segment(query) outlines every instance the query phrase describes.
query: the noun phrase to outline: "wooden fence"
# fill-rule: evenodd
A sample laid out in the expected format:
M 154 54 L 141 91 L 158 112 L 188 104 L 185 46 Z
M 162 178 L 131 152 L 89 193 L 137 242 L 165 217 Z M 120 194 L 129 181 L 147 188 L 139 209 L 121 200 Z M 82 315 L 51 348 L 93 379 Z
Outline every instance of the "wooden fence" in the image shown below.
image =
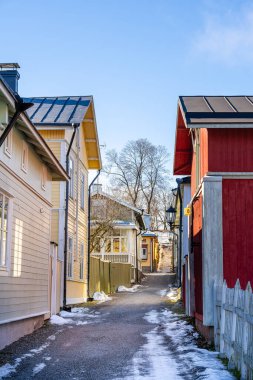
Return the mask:
M 96 292 L 104 291 L 106 294 L 115 293 L 120 285 L 123 285 L 127 287 L 131 287 L 131 265 L 122 263 L 113 263 L 108 261 L 104 261 L 100 259 L 95 257 L 91 257 L 90 278 L 90 295 L 92 295 Z
M 229 359 L 229 368 L 237 368 L 241 373 L 241 379 L 248 379 L 253 380 L 253 296 L 251 286 L 249 282 L 245 290 L 241 289 L 239 280 L 238 279 L 234 288 L 228 288 L 225 280 L 223 285 L 214 285 L 214 298 L 215 302 L 214 325 L 214 331 L 215 345 L 217 350 L 220 351 L 221 355 Z

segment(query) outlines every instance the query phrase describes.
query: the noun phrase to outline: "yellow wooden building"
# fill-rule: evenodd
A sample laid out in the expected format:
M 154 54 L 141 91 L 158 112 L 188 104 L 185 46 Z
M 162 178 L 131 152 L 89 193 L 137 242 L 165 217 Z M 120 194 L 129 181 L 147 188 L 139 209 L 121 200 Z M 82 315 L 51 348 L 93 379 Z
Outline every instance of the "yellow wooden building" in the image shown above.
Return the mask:
M 88 169 L 101 169 L 101 161 L 93 99 L 90 95 L 89 97 L 59 97 L 37 98 L 26 98 L 25 100 L 35 104 L 29 111 L 29 116 L 62 165 L 66 168 L 66 156 L 74 129 L 74 125 L 77 126 L 76 134 L 69 154 L 69 196 L 67 242 L 67 273 L 66 306 L 84 302 L 87 297 L 87 271 L 88 249 L 87 245 L 88 213 Z M 52 241 L 58 245 L 58 259 L 62 263 L 61 288 L 61 296 L 60 305 L 63 306 L 64 270 L 65 210 L 65 199 L 66 187 L 63 183 L 57 182 L 53 184 L 52 193 L 53 208 L 52 215 Z
M 54 302 L 54 294 L 50 291 L 57 288 L 55 272 L 50 270 L 53 266 L 51 255 L 51 231 L 50 227 L 52 204 L 52 187 L 56 183 L 62 183 L 63 187 L 69 177 L 46 143 L 29 119 L 26 113 L 22 111 L 16 120 L 17 111 L 25 108 L 16 94 L 19 75 L 16 69 L 18 64 L 6 64 L 12 69 L 0 71 L 0 194 L 0 326 L 0 349 L 43 325 L 45 319 L 49 319 Z M 9 135 L 5 135 L 9 129 Z
M 157 234 L 151 231 L 147 231 L 143 233 L 142 234 L 142 240 L 141 259 L 141 263 L 142 271 L 145 272 L 153 272 L 157 270 L 158 263 L 159 259 L 159 247 Z

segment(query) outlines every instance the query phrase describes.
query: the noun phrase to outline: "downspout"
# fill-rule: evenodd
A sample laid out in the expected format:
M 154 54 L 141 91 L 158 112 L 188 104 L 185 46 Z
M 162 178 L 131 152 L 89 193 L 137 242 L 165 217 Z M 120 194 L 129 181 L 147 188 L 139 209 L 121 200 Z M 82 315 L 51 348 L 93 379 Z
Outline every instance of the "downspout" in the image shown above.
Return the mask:
M 136 231 L 136 283 L 138 283 L 138 239 L 137 239 L 140 234 L 141 234 L 142 230 L 141 229 L 139 233 L 138 234 L 136 229 Z
M 182 253 L 182 234 L 183 230 L 182 226 L 183 210 L 182 197 L 180 185 L 181 185 L 182 181 L 181 179 L 177 179 L 178 188 L 178 192 L 180 205 L 180 213 L 179 232 L 179 240 L 178 261 L 178 287 L 182 286 L 181 285 L 181 271 Z
M 153 243 L 154 239 L 152 237 L 151 239 L 151 259 L 150 257 L 151 261 L 150 266 L 151 274 L 153 271 Z
M 22 99 L 18 97 L 18 99 L 16 102 L 16 109 L 14 114 L 12 118 L 9 122 L 7 126 L 4 131 L 0 137 L 0 147 L 2 146 L 5 140 L 11 131 L 15 124 L 21 114 L 34 105 L 33 103 L 23 103 Z
M 101 170 L 102 169 L 100 169 L 95 177 L 90 184 L 88 190 L 88 256 L 87 269 L 88 273 L 87 278 L 88 283 L 87 286 L 87 292 L 88 300 L 89 300 L 93 299 L 90 297 L 90 253 L 91 255 L 90 249 L 90 245 L 91 227 L 90 229 L 91 221 L 91 190 L 92 186 L 100 174 Z
M 78 241 L 79 235 L 79 224 L 78 220 L 79 214 L 79 187 L 80 183 L 79 168 L 80 149 L 80 134 L 78 129 L 77 132 L 77 141 L 76 145 L 77 149 L 77 177 L 76 196 L 76 206 L 77 204 L 76 211 L 76 255 L 75 259 L 78 260 L 78 245 L 79 239 Z
M 65 210 L 65 222 L 64 243 L 64 277 L 63 282 L 64 280 L 63 299 L 63 309 L 67 309 L 66 304 L 67 281 L 67 260 L 68 240 L 68 220 L 69 200 L 69 179 L 66 183 L 66 189 Z M 80 125 L 81 124 L 72 124 L 73 128 L 74 128 L 70 143 L 67 151 L 66 158 L 66 171 L 69 176 L 69 157 L 70 153 L 76 133 L 77 129 Z

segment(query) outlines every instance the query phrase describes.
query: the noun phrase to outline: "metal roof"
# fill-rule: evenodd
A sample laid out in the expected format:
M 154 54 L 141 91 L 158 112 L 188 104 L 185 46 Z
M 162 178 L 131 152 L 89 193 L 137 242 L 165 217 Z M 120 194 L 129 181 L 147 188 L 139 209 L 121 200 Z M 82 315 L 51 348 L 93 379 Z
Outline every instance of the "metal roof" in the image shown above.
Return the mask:
M 27 113 L 30 119 L 34 124 L 49 125 L 51 124 L 56 125 L 69 125 L 73 123 L 81 123 L 83 120 L 89 106 L 92 101 L 92 96 L 81 96 L 79 97 L 75 96 L 63 97 L 39 97 L 23 98 L 24 102 L 31 102 L 35 105 L 29 109 Z
M 34 150 L 47 167 L 51 170 L 52 180 L 60 181 L 64 180 L 68 180 L 68 175 L 45 141 L 39 133 L 29 118 L 26 112 L 20 114 L 19 118 L 15 125 L 18 130 L 24 134 L 27 142 L 32 145 Z M 4 99 L 9 106 L 13 113 L 16 109 L 16 105 L 19 101 L 19 96 L 13 92 L 5 81 L 0 74 L 0 97 Z
M 186 119 L 187 124 L 237 124 L 235 123 L 244 124 L 249 124 L 253 123 L 253 96 L 181 96 L 179 99 L 185 119 Z

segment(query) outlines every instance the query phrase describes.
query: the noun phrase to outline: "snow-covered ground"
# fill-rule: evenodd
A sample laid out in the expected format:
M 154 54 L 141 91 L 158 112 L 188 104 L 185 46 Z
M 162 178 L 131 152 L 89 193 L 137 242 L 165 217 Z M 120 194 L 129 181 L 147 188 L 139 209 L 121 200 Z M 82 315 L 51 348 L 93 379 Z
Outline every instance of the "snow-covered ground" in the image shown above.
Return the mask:
M 144 319 L 156 327 L 143 336 L 148 340 L 134 356 L 132 362 L 127 371 L 130 374 L 123 378 L 129 380 L 148 379 L 167 379 L 171 380 L 186 379 L 230 380 L 234 378 L 226 369 L 222 363 L 218 358 L 218 353 L 198 348 L 196 342 L 198 335 L 193 326 L 184 321 L 177 315 L 166 309 L 159 311 L 153 310 L 145 315 Z

